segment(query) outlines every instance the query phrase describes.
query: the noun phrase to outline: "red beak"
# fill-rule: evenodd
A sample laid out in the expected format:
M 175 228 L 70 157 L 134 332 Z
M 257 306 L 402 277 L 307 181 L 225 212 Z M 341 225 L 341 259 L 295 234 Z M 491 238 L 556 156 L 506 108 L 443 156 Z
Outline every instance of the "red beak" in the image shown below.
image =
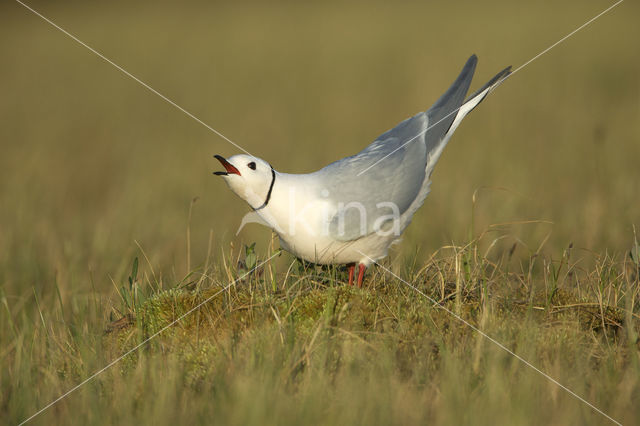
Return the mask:
M 241 174 L 237 168 L 230 163 L 223 157 L 219 155 L 215 155 L 214 157 L 221 163 L 226 170 L 226 172 L 214 172 L 215 175 L 220 175 L 225 176 L 230 174 L 234 174 L 241 175 Z

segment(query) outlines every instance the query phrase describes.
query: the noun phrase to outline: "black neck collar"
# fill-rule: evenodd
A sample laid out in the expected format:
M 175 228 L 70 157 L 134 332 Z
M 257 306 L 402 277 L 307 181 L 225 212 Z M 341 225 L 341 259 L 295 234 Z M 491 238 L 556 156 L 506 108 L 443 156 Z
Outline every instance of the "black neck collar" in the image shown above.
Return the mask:
M 275 181 L 276 177 L 276 175 L 275 171 L 272 166 L 271 171 L 272 175 L 272 179 L 266 198 L 264 202 L 260 207 L 254 208 L 254 212 L 255 211 L 265 208 L 268 204 L 270 200 Z

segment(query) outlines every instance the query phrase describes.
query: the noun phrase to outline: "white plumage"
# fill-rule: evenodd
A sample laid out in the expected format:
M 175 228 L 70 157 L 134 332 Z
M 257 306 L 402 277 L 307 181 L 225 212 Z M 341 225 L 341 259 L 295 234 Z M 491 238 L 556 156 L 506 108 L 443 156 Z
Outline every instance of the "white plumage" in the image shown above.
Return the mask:
M 215 173 L 223 176 L 230 188 L 250 205 L 265 223 L 277 232 L 284 249 L 307 261 L 324 264 L 350 264 L 350 284 L 353 278 L 354 264 L 360 264 L 358 282 L 361 286 L 364 269 L 373 262 L 386 256 L 391 245 L 396 242 L 429 192 L 431 173 L 444 148 L 463 118 L 510 74 L 510 66 L 502 71 L 465 100 L 478 59 L 473 55 L 466 63 L 457 79 L 430 109 L 404 121 L 378 138 L 358 154 L 339 160 L 313 173 L 305 174 L 289 174 L 277 172 L 264 160 L 246 154 L 236 155 L 227 159 L 216 155 L 227 171 Z

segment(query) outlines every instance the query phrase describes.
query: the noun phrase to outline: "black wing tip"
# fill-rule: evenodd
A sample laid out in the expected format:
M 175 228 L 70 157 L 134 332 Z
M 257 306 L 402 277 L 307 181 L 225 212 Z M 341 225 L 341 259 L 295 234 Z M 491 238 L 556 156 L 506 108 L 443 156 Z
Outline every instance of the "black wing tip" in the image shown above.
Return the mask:
M 496 77 L 496 78 L 501 79 L 511 74 L 512 72 L 512 66 L 510 65 L 508 66 L 497 74 Z
M 492 89 L 496 87 L 512 74 L 512 65 L 508 66 L 497 74 L 489 81 L 487 85 L 489 86 L 493 86 Z
M 486 83 L 483 87 L 483 89 L 490 86 L 494 85 L 498 81 L 502 80 L 512 73 L 512 66 L 510 65 L 505 68 L 498 73 Z
M 500 84 L 507 78 L 511 75 L 512 66 L 508 66 L 498 73 L 491 79 L 480 88 L 471 95 L 467 97 L 463 104 L 474 98 L 484 91 L 488 88 L 491 88 L 487 94 Z

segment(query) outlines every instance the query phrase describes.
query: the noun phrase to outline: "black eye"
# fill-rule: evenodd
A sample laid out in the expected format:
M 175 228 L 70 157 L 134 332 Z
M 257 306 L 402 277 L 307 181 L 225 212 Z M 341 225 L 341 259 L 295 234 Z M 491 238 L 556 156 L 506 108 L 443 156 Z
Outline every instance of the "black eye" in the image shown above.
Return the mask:
M 256 164 L 255 162 L 251 162 L 247 164 L 248 167 L 253 170 L 256 170 Z

